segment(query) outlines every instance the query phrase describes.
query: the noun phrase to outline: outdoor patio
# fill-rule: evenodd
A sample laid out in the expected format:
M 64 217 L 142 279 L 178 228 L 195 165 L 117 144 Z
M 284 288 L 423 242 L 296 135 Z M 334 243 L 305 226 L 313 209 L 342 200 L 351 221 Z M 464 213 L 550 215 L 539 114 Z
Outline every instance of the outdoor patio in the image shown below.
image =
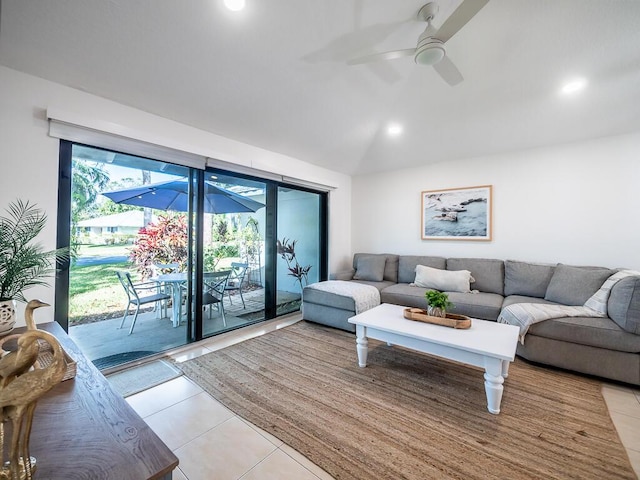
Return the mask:
M 69 334 L 82 350 L 86 357 L 93 361 L 98 368 L 104 369 L 178 347 L 186 344 L 186 320 L 182 321 L 178 327 L 173 327 L 171 319 L 171 309 L 168 309 L 167 316 L 159 319 L 157 311 L 149 311 L 139 314 L 133 334 L 128 335 L 133 315 L 129 315 L 122 329 L 118 329 L 122 317 L 69 327 Z M 264 301 L 264 288 L 243 293 L 246 309 L 238 295 L 233 295 L 233 304 L 225 297 L 224 305 L 226 325 L 224 325 L 220 312 L 214 307 L 210 319 L 208 310 L 204 312 L 203 332 L 205 336 L 221 333 L 255 323 L 263 319 Z M 278 291 L 277 296 L 278 314 L 294 311 L 299 308 L 300 295 L 288 292 Z

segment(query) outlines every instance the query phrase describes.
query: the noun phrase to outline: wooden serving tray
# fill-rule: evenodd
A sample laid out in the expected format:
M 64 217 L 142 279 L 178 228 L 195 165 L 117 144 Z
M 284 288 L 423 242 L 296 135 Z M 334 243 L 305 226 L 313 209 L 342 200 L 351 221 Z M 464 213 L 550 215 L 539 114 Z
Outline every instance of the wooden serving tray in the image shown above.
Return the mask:
M 446 318 L 429 316 L 425 310 L 417 308 L 404 308 L 404 317 L 411 320 L 441 325 L 458 329 L 467 329 L 471 327 L 471 318 L 462 315 L 447 313 Z

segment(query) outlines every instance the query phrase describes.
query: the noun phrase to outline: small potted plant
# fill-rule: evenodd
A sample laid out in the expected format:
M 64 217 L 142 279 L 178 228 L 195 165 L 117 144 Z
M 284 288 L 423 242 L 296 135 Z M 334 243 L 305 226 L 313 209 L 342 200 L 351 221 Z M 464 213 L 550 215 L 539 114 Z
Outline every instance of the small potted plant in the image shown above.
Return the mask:
M 431 316 L 446 318 L 446 310 L 454 306 L 449 300 L 448 296 L 446 293 L 433 290 L 428 290 L 425 294 L 427 305 L 427 314 Z
M 68 249 L 45 251 L 41 245 L 33 242 L 45 226 L 47 217 L 42 210 L 30 203 L 17 200 L 7 207 L 8 216 L 0 216 L 0 336 L 12 330 L 15 323 L 15 300 L 26 302 L 23 291 L 33 286 L 47 284 L 45 279 L 56 272 L 56 261 L 68 258 Z

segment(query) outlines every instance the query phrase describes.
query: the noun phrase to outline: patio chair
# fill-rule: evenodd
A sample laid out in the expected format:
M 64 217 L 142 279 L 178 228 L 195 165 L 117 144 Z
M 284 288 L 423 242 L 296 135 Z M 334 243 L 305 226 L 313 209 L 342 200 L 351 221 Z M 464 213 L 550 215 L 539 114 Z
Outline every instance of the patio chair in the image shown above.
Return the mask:
M 179 272 L 180 267 L 179 263 L 153 263 L 152 265 L 153 277 L 155 277 L 162 274 L 175 273 Z M 165 293 L 171 295 L 172 285 L 164 282 L 158 282 L 160 285 L 160 292 Z M 168 305 L 167 300 L 159 303 L 160 308 L 164 308 L 165 316 L 168 309 Z
M 213 305 L 216 305 L 221 313 L 223 324 L 226 328 L 226 322 L 223 301 L 227 281 L 231 272 L 229 269 L 224 271 L 214 272 L 205 272 L 203 275 L 203 297 L 202 301 L 203 307 L 209 306 L 209 318 L 211 318 L 211 310 Z
M 230 303 L 232 304 L 231 292 L 238 291 L 242 301 L 243 308 L 246 308 L 245 302 L 242 293 L 242 289 L 244 281 L 245 276 L 248 269 L 248 264 L 246 263 L 233 262 L 231 265 L 231 272 L 229 276 L 225 290 L 229 299 Z
M 153 282 L 133 283 L 129 272 L 117 271 L 116 274 L 126 293 L 128 301 L 121 324 L 119 328 L 122 328 L 129 313 L 129 307 L 133 304 L 136 308 L 132 323 L 128 335 L 132 334 L 139 312 L 140 306 L 148 303 L 165 302 L 172 297 L 168 294 L 160 292 L 160 288 L 157 282 Z

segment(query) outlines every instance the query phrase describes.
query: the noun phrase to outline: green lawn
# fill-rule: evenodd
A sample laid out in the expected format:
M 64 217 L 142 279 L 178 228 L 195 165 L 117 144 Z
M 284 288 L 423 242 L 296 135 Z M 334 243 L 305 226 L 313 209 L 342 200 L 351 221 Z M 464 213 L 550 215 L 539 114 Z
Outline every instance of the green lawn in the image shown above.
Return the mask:
M 75 266 L 70 269 L 70 279 L 69 320 L 71 325 L 91 321 L 109 318 L 121 315 L 127 299 L 126 294 L 116 275 L 116 270 L 129 270 L 135 282 L 139 278 L 138 274 L 132 269 L 132 265 L 128 262 L 81 266 Z

